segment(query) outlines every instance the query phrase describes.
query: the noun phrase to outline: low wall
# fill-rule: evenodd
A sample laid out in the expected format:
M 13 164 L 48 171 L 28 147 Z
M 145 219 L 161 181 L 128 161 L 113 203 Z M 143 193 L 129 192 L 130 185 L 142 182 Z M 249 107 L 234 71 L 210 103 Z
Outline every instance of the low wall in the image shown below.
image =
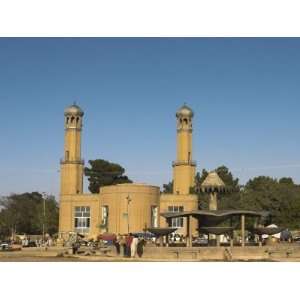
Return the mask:
M 244 261 L 277 260 L 289 258 L 300 258 L 300 246 L 278 245 L 279 246 L 249 247 L 209 247 L 161 247 L 145 246 L 143 258 L 156 259 L 165 259 L 173 261 Z
M 111 247 L 111 251 L 109 255 L 99 254 L 96 255 L 90 254 L 90 259 L 96 261 L 160 261 L 171 261 L 175 262 L 186 261 L 200 262 L 211 261 L 300 261 L 300 246 L 288 245 L 256 247 L 232 247 L 234 248 L 226 247 L 157 247 L 149 245 L 144 248 L 144 253 L 142 258 L 126 258 L 117 255 L 115 247 Z M 52 248 L 48 248 L 47 252 L 44 248 L 25 248 L 21 251 L 13 252 L 4 252 L 0 251 L 0 260 L 13 261 L 24 258 L 24 259 L 29 258 L 33 261 L 39 261 L 39 259 L 44 259 L 44 261 L 58 258 L 69 249 L 66 248 L 54 247 Z M 71 262 L 73 257 L 78 259 L 87 257 L 83 254 L 80 255 L 72 256 L 68 256 L 66 260 L 69 259 Z

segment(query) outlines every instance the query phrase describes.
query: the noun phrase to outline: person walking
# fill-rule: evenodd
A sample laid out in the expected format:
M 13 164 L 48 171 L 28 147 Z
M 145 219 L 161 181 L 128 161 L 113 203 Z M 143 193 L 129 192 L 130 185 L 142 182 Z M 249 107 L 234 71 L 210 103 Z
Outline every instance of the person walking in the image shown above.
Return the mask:
M 120 249 L 120 256 L 124 256 L 125 258 L 126 246 L 125 239 L 123 235 L 120 235 L 120 241 L 119 239 Z
M 143 254 L 143 247 L 144 247 L 146 242 L 145 241 L 144 239 L 140 239 L 138 242 L 137 247 L 137 254 L 139 258 L 141 258 Z
M 135 257 L 137 249 L 138 241 L 139 241 L 137 237 L 133 236 L 132 242 L 131 245 L 131 257 Z
M 127 252 L 125 251 L 127 251 L 126 246 L 126 237 L 127 236 L 123 235 L 121 237 L 120 246 L 121 250 L 121 254 L 124 258 L 125 257 L 127 256 Z
M 120 244 L 121 238 L 119 234 L 114 241 L 114 244 L 116 248 L 117 255 L 120 255 Z
M 126 257 L 131 257 L 131 246 L 133 239 L 133 237 L 131 233 L 129 233 L 129 234 L 126 238 Z

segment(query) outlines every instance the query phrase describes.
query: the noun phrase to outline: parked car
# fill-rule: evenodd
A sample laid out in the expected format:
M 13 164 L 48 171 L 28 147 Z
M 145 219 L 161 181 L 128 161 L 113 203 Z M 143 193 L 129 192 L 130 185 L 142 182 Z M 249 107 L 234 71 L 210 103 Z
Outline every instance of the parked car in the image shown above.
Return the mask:
M 280 239 L 282 241 L 287 242 L 289 242 L 287 241 L 292 242 L 293 238 L 292 233 L 287 229 L 285 229 L 285 230 L 281 232 Z
M 292 240 L 295 242 L 300 242 L 300 235 L 296 235 L 292 237 Z
M 197 238 L 193 241 L 193 244 L 201 246 L 207 246 L 208 244 L 208 238 L 204 235 L 201 236 Z
M 3 241 L 1 242 L 0 243 L 0 250 L 5 251 L 3 250 L 8 250 L 10 247 L 11 243 L 8 241 Z
M 174 233 L 169 236 L 169 240 L 174 243 L 178 243 L 182 242 L 183 238 L 182 236 L 176 233 Z
M 28 241 L 28 243 L 22 247 L 26 248 L 33 247 L 37 247 L 37 245 L 35 241 Z

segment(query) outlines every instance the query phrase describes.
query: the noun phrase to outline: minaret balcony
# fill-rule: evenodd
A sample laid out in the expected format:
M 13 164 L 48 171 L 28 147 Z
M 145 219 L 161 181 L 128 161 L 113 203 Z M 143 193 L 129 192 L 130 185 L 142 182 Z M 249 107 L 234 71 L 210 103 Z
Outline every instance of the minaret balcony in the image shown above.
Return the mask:
M 60 164 L 79 164 L 84 165 L 85 163 L 85 161 L 83 160 L 72 160 L 60 159 Z
M 173 167 L 177 166 L 181 166 L 183 165 L 196 167 L 197 164 L 196 161 L 184 161 L 176 160 L 178 161 L 173 161 L 172 164 Z

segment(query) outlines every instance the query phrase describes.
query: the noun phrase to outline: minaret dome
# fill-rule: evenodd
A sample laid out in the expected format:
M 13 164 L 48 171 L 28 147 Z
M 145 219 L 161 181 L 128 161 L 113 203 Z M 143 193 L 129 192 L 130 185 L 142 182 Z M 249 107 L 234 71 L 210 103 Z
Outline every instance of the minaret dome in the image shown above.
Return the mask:
M 66 108 L 64 112 L 65 120 L 65 128 L 69 128 L 70 129 L 74 128 L 81 129 L 82 127 L 82 120 L 84 113 L 82 109 L 77 105 L 74 102 L 74 104 Z
M 81 116 L 81 118 L 84 114 L 83 110 L 77 105 L 74 102 L 74 104 L 66 108 L 64 114 L 65 116 L 70 115 Z
M 194 113 L 191 108 L 190 108 L 185 104 L 177 111 L 176 115 L 177 121 L 177 130 L 179 131 L 186 130 L 191 131 L 192 129 L 192 120 L 194 116 Z
M 184 117 L 193 118 L 194 114 L 194 113 L 191 108 L 190 108 L 185 104 L 177 111 L 176 116 L 177 118 Z

